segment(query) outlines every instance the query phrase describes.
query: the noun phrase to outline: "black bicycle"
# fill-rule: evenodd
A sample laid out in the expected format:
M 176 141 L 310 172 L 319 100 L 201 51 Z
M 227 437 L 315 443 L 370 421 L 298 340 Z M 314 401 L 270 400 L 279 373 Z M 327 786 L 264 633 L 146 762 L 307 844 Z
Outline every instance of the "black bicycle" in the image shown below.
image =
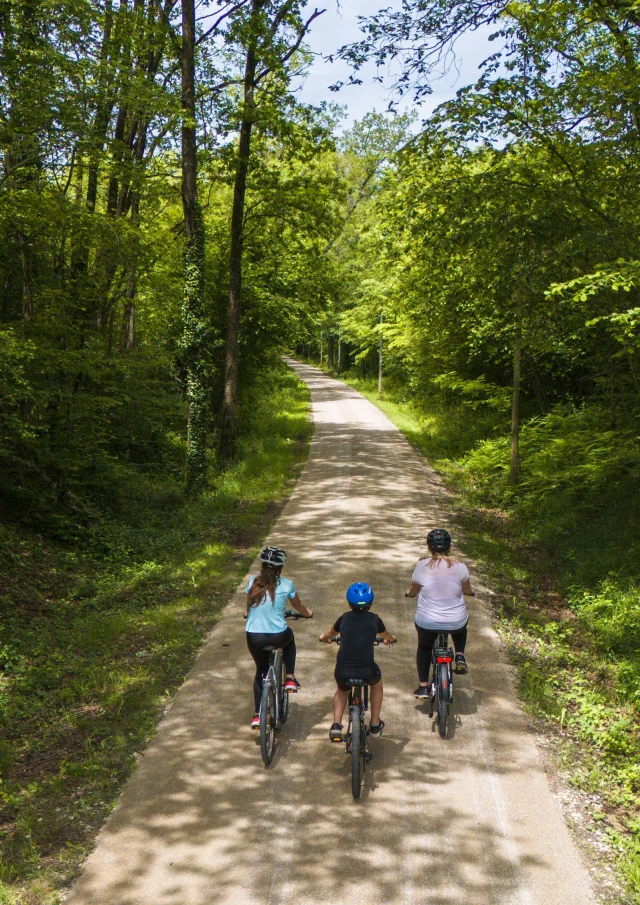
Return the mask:
M 364 679 L 349 679 L 345 681 L 350 687 L 348 702 L 348 728 L 342 739 L 346 744 L 346 753 L 351 756 L 352 795 L 356 799 L 360 797 L 363 782 L 367 764 L 373 760 L 373 754 L 368 745 L 367 740 L 369 732 L 365 723 L 365 714 L 368 708 L 368 685 Z M 377 637 L 374 643 L 377 646 L 384 643 L 382 637 Z M 340 638 L 332 638 L 333 643 L 340 644 Z
M 432 651 L 430 679 L 429 710 L 429 717 L 433 718 L 435 710 L 439 734 L 443 739 L 446 735 L 450 712 L 450 708 L 453 701 L 453 675 L 454 651 L 448 642 L 448 632 L 439 632 Z
M 273 759 L 275 748 L 276 733 L 286 721 L 289 713 L 289 695 L 285 690 L 286 670 L 283 658 L 283 652 L 281 648 L 266 647 L 270 657 L 268 670 L 264 679 L 260 705 L 260 741 L 262 758 L 266 767 L 270 765 Z M 306 618 L 288 609 L 285 613 L 285 618 L 290 619 Z

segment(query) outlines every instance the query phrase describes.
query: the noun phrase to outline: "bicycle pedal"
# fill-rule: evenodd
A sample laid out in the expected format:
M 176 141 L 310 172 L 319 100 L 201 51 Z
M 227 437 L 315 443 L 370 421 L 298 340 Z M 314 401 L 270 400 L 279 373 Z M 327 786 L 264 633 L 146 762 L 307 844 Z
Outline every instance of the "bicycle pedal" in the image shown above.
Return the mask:
M 365 755 L 365 763 L 370 763 L 374 758 L 374 752 L 370 751 L 367 751 Z

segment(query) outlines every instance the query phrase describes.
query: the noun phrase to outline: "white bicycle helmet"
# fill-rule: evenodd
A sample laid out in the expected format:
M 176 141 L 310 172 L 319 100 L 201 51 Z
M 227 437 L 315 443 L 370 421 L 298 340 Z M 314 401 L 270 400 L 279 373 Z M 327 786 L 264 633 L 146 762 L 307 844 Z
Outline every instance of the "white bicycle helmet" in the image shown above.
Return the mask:
M 274 568 L 283 566 L 286 561 L 286 552 L 281 548 L 274 546 L 267 546 L 261 551 L 260 558 L 261 562 L 266 565 Z

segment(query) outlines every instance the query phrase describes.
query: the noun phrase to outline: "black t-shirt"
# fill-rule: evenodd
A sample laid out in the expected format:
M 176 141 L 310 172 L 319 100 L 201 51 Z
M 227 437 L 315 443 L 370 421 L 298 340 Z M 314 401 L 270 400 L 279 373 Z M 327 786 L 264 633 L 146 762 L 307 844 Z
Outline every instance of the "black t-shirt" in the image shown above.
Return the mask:
M 379 616 L 371 612 L 348 611 L 341 616 L 333 626 L 333 630 L 340 635 L 340 646 L 338 651 L 337 660 L 338 665 L 348 664 L 354 666 L 368 666 L 374 663 L 374 642 L 377 635 L 385 632 L 385 625 Z

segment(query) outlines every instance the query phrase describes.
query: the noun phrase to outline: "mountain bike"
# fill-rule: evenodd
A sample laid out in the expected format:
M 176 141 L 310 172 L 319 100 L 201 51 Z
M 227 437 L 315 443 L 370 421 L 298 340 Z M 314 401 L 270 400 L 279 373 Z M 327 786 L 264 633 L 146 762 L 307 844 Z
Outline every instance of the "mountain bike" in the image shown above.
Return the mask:
M 371 762 L 374 756 L 367 743 L 368 732 L 365 722 L 365 714 L 368 708 L 368 685 L 365 679 L 349 679 L 345 681 L 350 687 L 348 702 L 348 728 L 342 739 L 346 742 L 346 753 L 351 756 L 352 795 L 357 800 L 360 796 L 367 764 Z M 377 637 L 374 643 L 377 646 L 384 643 L 382 637 Z M 332 643 L 340 644 L 340 638 L 333 638 Z
M 289 695 L 285 690 L 286 672 L 282 649 L 268 647 L 264 650 L 269 652 L 269 666 L 264 680 L 260 705 L 260 739 L 261 753 L 266 768 L 273 761 L 276 733 L 287 720 L 289 712 Z M 286 610 L 285 619 L 294 619 L 305 618 L 301 614 Z
M 434 644 L 431 660 L 429 705 L 429 717 L 433 718 L 435 710 L 439 734 L 442 738 L 446 737 L 451 704 L 453 700 L 453 673 L 454 651 L 452 647 L 448 646 L 448 632 L 440 632 Z

